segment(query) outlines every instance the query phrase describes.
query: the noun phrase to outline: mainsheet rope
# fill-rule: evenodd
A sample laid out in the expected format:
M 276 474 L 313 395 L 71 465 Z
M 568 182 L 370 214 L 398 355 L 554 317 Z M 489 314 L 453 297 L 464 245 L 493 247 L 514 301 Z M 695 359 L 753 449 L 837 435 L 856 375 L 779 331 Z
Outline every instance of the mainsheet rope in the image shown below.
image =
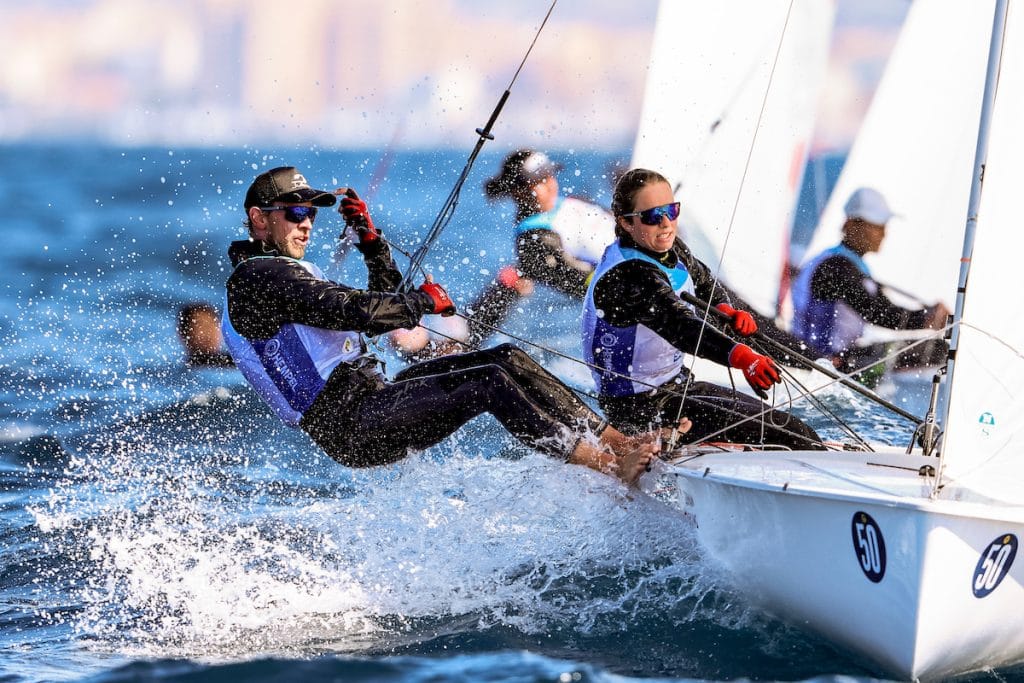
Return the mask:
M 538 28 L 528 49 L 524 55 L 508 86 L 503 93 L 484 127 L 475 129 L 479 138 L 442 208 L 421 244 L 410 258 L 410 264 L 398 287 L 398 291 L 404 293 L 412 289 L 412 278 L 417 270 L 425 273 L 422 264 L 432 246 L 454 215 L 462 188 L 475 161 L 485 142 L 494 139 L 491 130 L 511 93 L 511 89 L 518 77 L 557 3 L 557 0 L 553 0 L 543 20 Z

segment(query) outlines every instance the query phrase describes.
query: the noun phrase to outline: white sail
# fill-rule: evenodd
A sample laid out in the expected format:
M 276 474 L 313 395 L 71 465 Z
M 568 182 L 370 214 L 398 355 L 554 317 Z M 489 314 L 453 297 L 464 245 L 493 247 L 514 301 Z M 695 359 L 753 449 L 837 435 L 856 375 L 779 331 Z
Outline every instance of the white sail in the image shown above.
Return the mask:
M 1002 59 L 994 106 L 978 219 L 949 396 L 948 421 L 943 447 L 944 477 L 950 484 L 965 486 L 1002 500 L 1024 502 L 1024 305 L 1021 298 L 1024 282 L 1020 261 L 1024 255 L 1024 224 L 1021 200 L 1024 189 L 1024 173 L 1019 169 L 1024 158 L 1024 4 L 1010 2 Z
M 1018 262 L 1024 246 L 1017 202 L 1024 175 L 1017 170 L 1024 148 L 1024 0 L 955 2 L 920 0 L 913 6 L 910 29 L 931 25 L 934 41 L 915 41 L 922 70 L 942 50 L 979 68 L 968 92 L 946 91 L 945 108 L 959 107 L 961 98 L 977 97 L 976 119 L 955 129 L 932 128 L 927 118 L 947 115 L 938 98 L 919 118 L 920 126 L 930 129 L 931 147 L 960 146 L 964 135 L 972 137 L 966 171 L 935 165 L 944 155 L 918 147 L 910 128 L 903 148 L 895 137 L 886 160 L 897 165 L 920 151 L 916 171 L 936 202 L 943 203 L 953 187 L 944 170 L 969 189 L 973 179 L 985 178 L 960 198 L 959 238 L 956 257 L 965 252 L 972 266 L 948 287 L 965 292 L 957 303 L 955 357 L 951 365 L 940 458 L 895 448 L 843 452 L 747 450 L 726 451 L 714 445 L 683 450 L 669 466 L 679 490 L 679 505 L 695 522 L 701 544 L 752 601 L 858 655 L 858 660 L 886 675 L 911 680 L 938 680 L 991 667 L 1013 666 L 1024 662 L 1024 555 L 1018 552 L 1024 529 L 1024 317 L 1019 295 L 1022 278 Z M 989 50 L 1002 63 L 994 98 L 985 86 Z M 926 73 L 902 72 L 910 92 L 920 79 L 942 86 Z M 907 271 L 921 259 L 912 252 L 902 256 Z M 974 151 L 988 144 L 975 172 Z M 976 208 L 977 221 L 967 221 L 968 204 Z M 1009 4 L 1005 35 L 999 29 Z M 916 442 L 908 426 L 907 443 Z
M 806 254 L 806 260 L 840 241 L 844 214 L 843 207 L 852 192 L 863 185 L 880 190 L 898 216 L 890 221 L 880 252 L 865 257 L 876 279 L 911 293 L 928 304 L 939 300 L 951 306 L 954 301 L 965 215 L 969 195 L 993 7 L 992 0 L 930 0 L 912 3 L 897 43 Z
M 667 176 L 682 204 L 681 232 L 696 255 L 762 314 L 774 316 L 788 245 L 791 224 L 831 38 L 834 9 L 833 2 L 790 2 L 786 0 L 671 0 L 660 3 L 641 118 L 631 165 L 654 169 Z M 746 178 L 742 175 L 752 150 Z

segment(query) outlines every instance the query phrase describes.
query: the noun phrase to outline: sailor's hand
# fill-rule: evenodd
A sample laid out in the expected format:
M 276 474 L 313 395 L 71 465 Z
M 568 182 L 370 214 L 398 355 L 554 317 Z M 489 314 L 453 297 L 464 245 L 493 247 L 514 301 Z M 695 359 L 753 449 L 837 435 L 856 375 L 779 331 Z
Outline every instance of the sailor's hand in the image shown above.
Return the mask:
M 433 303 L 433 308 L 432 313 L 444 316 L 450 316 L 455 314 L 456 310 L 455 304 L 442 286 L 433 282 L 431 277 L 428 276 L 423 284 L 420 285 L 419 290 L 429 295 Z
M 730 317 L 732 329 L 741 336 L 748 337 L 757 332 L 758 327 L 752 315 L 746 311 L 736 309 L 726 303 L 720 303 L 715 308 Z
M 518 269 L 512 265 L 506 265 L 500 269 L 496 277 L 496 281 L 501 285 L 516 292 L 520 296 L 530 296 L 533 292 L 534 288 L 532 280 L 522 275 Z
M 781 380 L 778 368 L 770 357 L 757 353 L 746 344 L 737 344 L 729 354 L 729 365 L 742 371 L 747 381 L 757 394 L 763 398 L 767 397 L 766 390 Z
M 358 238 L 359 244 L 364 245 L 377 241 L 380 237 L 380 232 L 375 228 L 366 203 L 360 199 L 353 188 L 340 188 L 336 192 L 342 195 L 338 211 L 343 217 L 347 226 L 353 230 Z
M 665 427 L 660 428 L 660 439 L 663 447 L 670 445 L 664 442 L 672 442 L 674 437 L 687 433 L 691 430 L 693 425 L 689 417 L 682 417 L 678 423 L 677 428 Z M 673 447 L 678 444 L 671 443 Z
M 926 327 L 930 329 L 942 329 L 946 324 L 950 311 L 941 301 L 927 309 L 930 314 L 926 322 Z
M 658 440 L 659 450 L 663 457 L 669 456 L 680 444 L 679 437 L 687 433 L 691 430 L 693 425 L 691 420 L 687 417 L 682 417 L 675 428 L 665 427 L 661 428 L 658 433 Z

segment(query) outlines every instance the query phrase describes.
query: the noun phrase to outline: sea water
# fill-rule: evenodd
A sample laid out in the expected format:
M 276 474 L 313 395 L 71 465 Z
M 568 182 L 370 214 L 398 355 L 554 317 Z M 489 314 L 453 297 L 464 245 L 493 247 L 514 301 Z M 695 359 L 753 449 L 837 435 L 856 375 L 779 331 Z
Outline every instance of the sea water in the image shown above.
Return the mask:
M 413 250 L 434 220 L 465 164 L 466 152 L 340 152 L 323 149 L 115 149 L 85 145 L 0 147 L 0 196 L 7 256 L 0 282 L 0 681 L 124 680 L 572 681 L 868 678 L 866 664 L 759 611 L 744 600 L 698 546 L 693 526 L 661 491 L 636 492 L 583 468 L 563 465 L 516 445 L 490 417 L 478 418 L 440 445 L 387 468 L 351 471 L 328 458 L 302 433 L 281 426 L 234 370 L 186 369 L 175 333 L 176 308 L 194 300 L 222 306 L 228 243 L 243 236 L 241 203 L 253 176 L 276 165 L 297 165 L 317 187 L 352 186 L 368 199 L 374 218 L 398 249 Z M 485 202 L 480 185 L 499 168 L 501 152 L 484 153 L 469 175 L 454 215 L 425 266 L 464 305 L 512 258 L 512 205 Z M 507 335 L 582 391 L 589 391 L 587 373 L 578 365 L 577 304 L 540 289 L 507 324 Z M 614 173 L 629 155 L 559 150 L 562 189 L 607 205 Z M 874 443 L 904 443 L 909 436 L 900 419 L 846 391 L 825 395 L 829 407 Z M 336 279 L 360 285 L 366 278 L 358 257 L 338 251 L 339 219 L 330 209 L 321 214 L 307 255 Z M 829 438 L 843 439 L 842 430 L 806 405 L 793 409 Z M 382 347 L 389 374 L 402 364 Z

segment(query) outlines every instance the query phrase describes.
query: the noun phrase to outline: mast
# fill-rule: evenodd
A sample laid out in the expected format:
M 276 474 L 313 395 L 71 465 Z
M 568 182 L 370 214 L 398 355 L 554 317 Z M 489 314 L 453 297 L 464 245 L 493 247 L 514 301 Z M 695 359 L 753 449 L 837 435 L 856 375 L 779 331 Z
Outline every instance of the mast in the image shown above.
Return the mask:
M 948 377 L 943 394 L 943 413 L 940 423 L 945 426 L 949 421 L 950 399 L 955 378 L 955 365 L 967 285 L 969 277 L 984 179 L 984 173 L 988 155 L 989 136 L 1000 71 L 1008 5 L 1008 0 L 996 0 L 980 119 L 970 195 L 967 212 L 963 247 L 960 266 L 947 366 Z M 932 495 L 936 495 L 941 484 L 945 457 L 945 448 L 940 451 L 938 473 L 934 483 Z

